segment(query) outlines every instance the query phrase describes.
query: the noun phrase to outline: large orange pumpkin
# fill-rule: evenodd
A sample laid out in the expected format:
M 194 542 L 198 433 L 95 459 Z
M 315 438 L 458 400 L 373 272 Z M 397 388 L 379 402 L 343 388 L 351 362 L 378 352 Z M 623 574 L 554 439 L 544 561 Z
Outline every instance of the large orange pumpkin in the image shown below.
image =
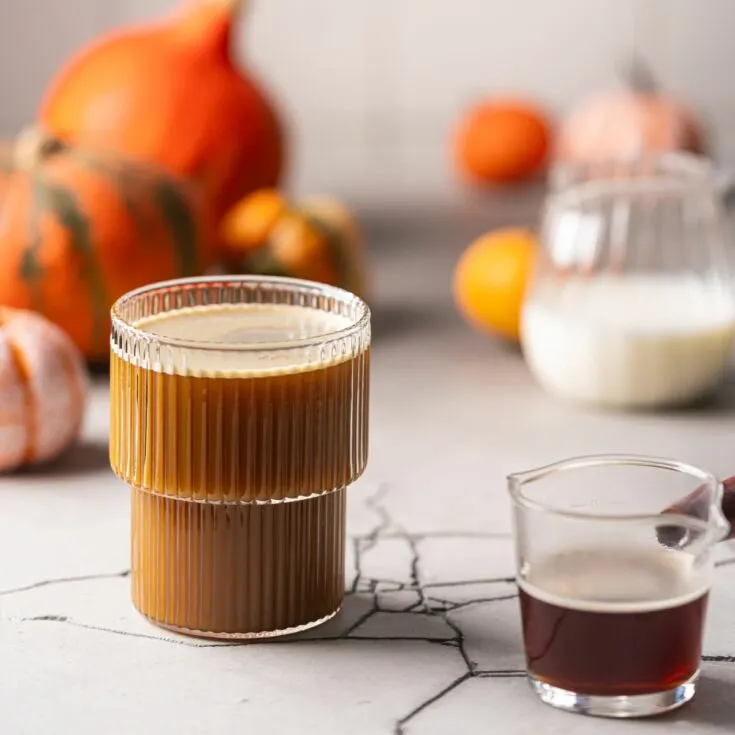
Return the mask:
M 17 167 L 9 180 L 0 214 L 0 305 L 38 311 L 65 330 L 89 360 L 104 361 L 109 353 L 109 310 L 113 302 L 124 293 L 148 282 L 201 273 L 212 257 L 209 235 L 212 229 L 204 199 L 197 188 L 168 174 L 119 156 L 67 146 L 32 129 L 20 137 L 16 149 Z
M 13 153 L 14 147 L 12 143 L 7 141 L 2 141 L 0 144 L 0 206 L 5 198 L 6 190 L 12 175 L 14 167 L 14 157 Z
M 221 216 L 244 195 L 261 187 L 275 186 L 279 181 L 283 160 L 282 131 L 273 108 L 253 80 L 235 68 L 229 51 L 230 37 L 242 0 L 190 0 L 176 16 L 143 28 L 127 29 L 108 35 L 81 51 L 63 68 L 47 92 L 40 108 L 40 121 L 54 136 L 77 143 L 119 150 L 163 165 L 176 173 L 202 180 L 208 189 L 216 216 Z

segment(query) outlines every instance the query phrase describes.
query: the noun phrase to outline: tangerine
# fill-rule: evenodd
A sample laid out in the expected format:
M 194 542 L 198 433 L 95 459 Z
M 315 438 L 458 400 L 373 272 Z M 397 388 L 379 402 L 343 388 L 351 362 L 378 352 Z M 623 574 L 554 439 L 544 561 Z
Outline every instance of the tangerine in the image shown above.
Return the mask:
M 535 259 L 537 244 L 534 234 L 526 229 L 513 228 L 489 232 L 474 241 L 461 256 L 455 268 L 453 279 L 453 294 L 458 309 L 469 322 L 481 330 L 496 334 L 513 341 L 519 341 L 521 311 L 527 285 Z
M 546 163 L 551 146 L 551 125 L 545 114 L 533 104 L 514 100 L 489 100 L 474 107 L 466 113 L 457 131 L 455 143 L 456 166 L 463 176 L 477 183 L 501 183 L 522 181 L 531 178 L 540 172 Z

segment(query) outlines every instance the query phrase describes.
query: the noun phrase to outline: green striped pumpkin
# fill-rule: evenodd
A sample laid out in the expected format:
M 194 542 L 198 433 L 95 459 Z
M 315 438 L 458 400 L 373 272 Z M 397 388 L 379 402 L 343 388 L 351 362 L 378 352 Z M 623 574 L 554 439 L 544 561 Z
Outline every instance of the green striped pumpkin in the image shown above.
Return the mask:
M 33 129 L 19 136 L 12 171 L 6 176 L 0 204 L 0 305 L 37 310 L 64 329 L 91 362 L 108 360 L 109 309 L 114 301 L 128 291 L 154 281 L 201 274 L 209 265 L 213 257 L 211 229 L 203 200 L 194 186 L 167 173 L 114 154 L 70 147 Z

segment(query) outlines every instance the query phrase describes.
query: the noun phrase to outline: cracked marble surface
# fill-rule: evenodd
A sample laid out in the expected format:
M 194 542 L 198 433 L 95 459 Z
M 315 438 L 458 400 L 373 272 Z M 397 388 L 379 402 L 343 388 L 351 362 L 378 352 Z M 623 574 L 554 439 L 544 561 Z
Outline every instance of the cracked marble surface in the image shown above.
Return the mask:
M 532 383 L 519 356 L 463 329 L 449 306 L 447 275 L 460 244 L 450 238 L 447 248 L 412 254 L 409 246 L 380 256 L 380 306 L 376 310 L 370 470 L 350 492 L 347 594 L 341 615 L 321 628 L 280 641 L 243 645 L 188 639 L 153 627 L 135 613 L 129 601 L 128 492 L 110 473 L 106 463 L 107 393 L 103 378 L 95 383 L 83 443 L 57 466 L 0 479 L 0 734 L 5 735 L 161 735 L 216 735 L 233 732 L 380 735 L 497 731 L 512 735 L 531 733 L 731 732 L 735 716 L 735 547 L 722 544 L 707 626 L 701 689 L 694 704 L 663 720 L 634 722 L 599 721 L 556 712 L 536 701 L 525 683 L 504 474 L 579 453 L 632 451 L 675 456 L 725 474 L 733 474 L 731 446 L 735 428 L 735 396 L 728 385 L 716 403 L 688 413 L 627 416 L 574 409 L 548 398 Z M 421 281 L 408 277 L 418 256 L 424 264 Z M 394 323 L 401 313 L 414 313 L 398 329 Z

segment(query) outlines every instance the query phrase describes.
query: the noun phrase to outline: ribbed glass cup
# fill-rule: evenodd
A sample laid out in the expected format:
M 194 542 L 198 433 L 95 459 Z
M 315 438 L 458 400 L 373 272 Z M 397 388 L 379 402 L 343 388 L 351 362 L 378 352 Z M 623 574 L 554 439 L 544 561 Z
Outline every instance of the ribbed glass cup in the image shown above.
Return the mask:
M 343 290 L 315 283 L 275 277 L 245 277 L 188 279 L 155 284 L 124 295 L 112 308 L 110 457 L 113 469 L 132 489 L 132 598 L 137 609 L 155 623 L 181 632 L 212 637 L 245 638 L 281 635 L 312 627 L 337 614 L 344 592 L 345 490 L 363 471 L 367 462 L 370 344 L 370 312 L 364 301 Z M 279 341 L 267 341 L 247 318 L 264 314 L 278 327 Z M 235 337 L 222 338 L 215 327 L 222 315 L 243 327 Z M 185 338 L 159 326 L 172 319 L 191 322 Z

